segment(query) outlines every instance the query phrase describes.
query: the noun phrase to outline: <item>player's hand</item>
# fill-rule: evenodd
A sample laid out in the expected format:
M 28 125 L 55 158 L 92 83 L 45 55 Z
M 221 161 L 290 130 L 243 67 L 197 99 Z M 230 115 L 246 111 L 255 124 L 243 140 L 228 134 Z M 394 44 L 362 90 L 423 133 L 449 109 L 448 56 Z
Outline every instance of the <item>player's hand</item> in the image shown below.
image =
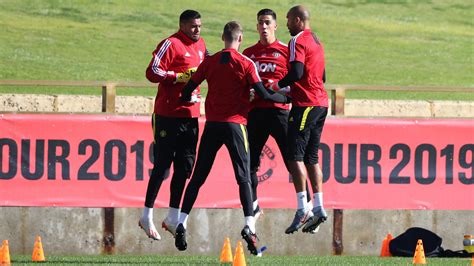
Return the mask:
M 181 94 L 180 98 L 180 102 L 181 101 L 192 104 L 201 102 L 201 94 L 196 91 L 198 90 L 194 90 L 191 95 L 187 95 Z
M 196 72 L 197 68 L 198 67 L 193 67 L 195 68 L 190 68 L 184 72 L 180 73 L 176 73 L 176 76 L 175 83 L 187 83 L 193 74 Z
M 250 89 L 250 94 L 249 101 L 252 102 L 255 98 L 255 90 L 254 89 Z
M 284 95 L 288 95 L 289 94 L 291 90 L 290 86 L 285 86 L 287 87 L 284 87 L 277 91 L 277 93 Z
M 267 88 L 276 92 L 277 92 L 281 89 L 278 84 L 278 80 L 277 82 L 274 82 L 271 80 L 270 79 L 268 85 L 267 83 Z
M 180 101 L 185 102 L 190 102 L 192 97 L 192 95 L 187 95 L 181 94 L 180 99 L 179 97 Z
M 197 93 L 192 92 L 194 93 L 192 94 L 189 102 L 192 103 L 200 103 L 201 101 L 201 96 L 200 94 L 196 92 Z

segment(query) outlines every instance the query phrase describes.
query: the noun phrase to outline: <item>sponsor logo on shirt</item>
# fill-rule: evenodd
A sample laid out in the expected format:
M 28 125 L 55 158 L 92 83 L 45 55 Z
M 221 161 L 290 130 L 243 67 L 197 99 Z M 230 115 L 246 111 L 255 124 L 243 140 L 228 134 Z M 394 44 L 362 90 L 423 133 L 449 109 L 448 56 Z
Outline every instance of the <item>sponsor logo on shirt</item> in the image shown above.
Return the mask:
M 275 72 L 276 70 L 276 64 L 270 63 L 261 63 L 257 61 L 258 62 L 255 62 L 257 68 L 259 72 Z
M 185 56 L 186 57 L 190 57 L 191 56 L 188 51 L 187 53 L 186 51 Z

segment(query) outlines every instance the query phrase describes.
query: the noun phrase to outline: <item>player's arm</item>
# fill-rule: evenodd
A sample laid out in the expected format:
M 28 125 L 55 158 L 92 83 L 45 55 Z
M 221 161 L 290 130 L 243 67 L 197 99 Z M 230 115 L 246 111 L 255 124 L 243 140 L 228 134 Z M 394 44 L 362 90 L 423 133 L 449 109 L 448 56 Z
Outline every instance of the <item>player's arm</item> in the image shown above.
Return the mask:
M 205 75 L 208 63 L 208 60 L 205 59 L 200 65 L 197 69 L 193 76 L 192 76 L 184 87 L 181 93 L 180 100 L 187 102 L 193 102 L 192 99 L 192 95 L 194 90 L 204 81 L 205 77 Z
M 268 100 L 279 103 L 289 103 L 291 100 L 291 98 L 286 96 L 267 89 L 264 87 L 262 82 L 258 82 L 253 84 L 252 83 L 252 87 L 255 91 L 262 99 L 267 100 Z
M 191 101 L 192 93 L 192 92 L 200 85 L 192 80 L 188 80 L 190 81 L 185 85 L 181 94 L 180 100 L 182 101 L 189 102 Z
M 146 77 L 149 81 L 154 83 L 165 82 L 173 82 L 176 78 L 174 72 L 169 72 L 168 69 L 172 62 L 174 55 L 173 47 L 172 42 L 168 39 L 166 39 L 161 42 L 153 52 L 152 58 L 146 70 Z
M 147 68 L 146 73 L 146 77 L 150 82 L 157 83 L 163 82 L 176 83 L 186 83 L 190 78 L 192 74 L 196 71 L 196 67 L 190 68 L 183 72 L 178 72 L 170 71 L 169 68 L 172 62 L 174 57 L 176 56 L 172 42 L 168 39 L 164 39 L 157 47 L 153 53 L 153 56 Z
M 276 92 L 277 91 L 281 88 L 292 85 L 293 84 L 297 81 L 301 79 L 304 73 L 304 64 L 298 61 L 294 61 L 290 63 L 290 67 L 289 71 L 281 80 L 276 83 L 272 84 L 272 90 L 273 88 Z M 273 87 L 273 86 L 277 85 L 279 87 Z

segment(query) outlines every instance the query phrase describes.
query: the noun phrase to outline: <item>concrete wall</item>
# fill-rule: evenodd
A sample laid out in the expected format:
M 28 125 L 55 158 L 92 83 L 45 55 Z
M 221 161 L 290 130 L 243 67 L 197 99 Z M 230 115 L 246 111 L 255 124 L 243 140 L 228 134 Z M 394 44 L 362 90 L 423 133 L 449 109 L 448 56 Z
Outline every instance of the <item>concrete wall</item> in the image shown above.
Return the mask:
M 11 254 L 32 254 L 35 235 L 41 235 L 46 255 L 89 254 L 104 254 L 103 236 L 104 226 L 103 209 L 97 208 L 19 207 L 0 207 L 0 239 L 9 239 Z M 218 256 L 225 237 L 229 237 L 234 248 L 237 240 L 241 240 L 240 231 L 243 226 L 243 217 L 241 209 L 196 209 L 192 211 L 188 223 L 188 250 L 180 253 L 174 246 L 174 238 L 159 227 L 167 212 L 165 209 L 155 209 L 155 223 L 162 237 L 162 241 L 153 241 L 146 237 L 144 232 L 136 225 L 142 211 L 137 208 L 116 208 L 114 225 L 115 231 L 115 245 L 114 254 L 161 254 L 165 255 L 182 254 L 202 254 Z M 462 249 L 463 234 L 474 234 L 474 211 L 393 210 L 343 210 L 343 255 L 379 255 L 382 239 L 389 233 L 396 236 L 411 227 L 422 227 L 434 232 L 443 238 L 443 247 L 455 250 Z M 329 255 L 333 253 L 332 241 L 333 221 L 332 209 L 328 213 L 330 218 L 321 227 L 317 234 L 305 234 L 300 232 L 290 235 L 284 233 L 285 228 L 291 223 L 294 213 L 293 209 L 265 209 L 265 215 L 256 223 L 261 245 L 267 246 L 266 254 L 281 255 Z
M 102 208 L 18 207 L 0 207 L 0 240 L 9 239 L 11 254 L 31 254 L 35 236 L 41 235 L 46 255 L 73 254 L 104 254 L 104 236 L 108 237 L 104 212 Z M 397 236 L 410 227 L 418 226 L 431 230 L 443 238 L 443 247 L 455 250 L 462 249 L 463 234 L 474 234 L 474 211 L 391 210 L 344 210 L 342 234 L 343 254 L 350 255 L 379 255 L 382 239 L 389 233 Z M 158 242 L 149 240 L 137 225 L 141 210 L 136 208 L 115 208 L 112 222 L 114 249 L 110 252 L 117 254 L 205 254 L 218 256 L 225 237 L 230 237 L 233 248 L 240 237 L 240 231 L 243 225 L 242 211 L 238 209 L 194 209 L 188 221 L 189 247 L 185 253 L 178 252 L 174 246 L 174 240 L 169 233 L 159 229 L 162 239 Z M 329 255 L 333 253 L 333 211 L 329 210 L 330 217 L 318 233 L 313 235 L 298 233 L 286 236 L 283 232 L 292 220 L 294 213 L 293 209 L 265 209 L 265 215 L 256 223 L 261 245 L 269 247 L 267 253 L 277 255 Z M 401 101 L 345 100 L 345 116 L 448 117 L 474 117 L 474 102 L 449 101 Z M 2 94 L 0 98 L 0 112 L 78 112 L 97 113 L 101 111 L 101 96 L 23 95 Z M 116 112 L 121 113 L 150 114 L 153 109 L 153 97 L 116 97 Z M 155 223 L 158 228 L 166 214 L 167 209 L 155 209 Z

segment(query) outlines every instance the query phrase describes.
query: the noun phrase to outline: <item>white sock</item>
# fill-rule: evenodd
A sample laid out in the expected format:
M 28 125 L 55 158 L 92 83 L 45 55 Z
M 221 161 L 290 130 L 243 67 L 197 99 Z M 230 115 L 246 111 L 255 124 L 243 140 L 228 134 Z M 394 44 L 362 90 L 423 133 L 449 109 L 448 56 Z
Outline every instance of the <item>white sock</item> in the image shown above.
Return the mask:
M 323 192 L 317 192 L 319 193 L 314 193 L 313 195 L 314 203 L 315 207 L 316 207 L 320 206 L 319 207 L 323 208 Z
M 252 233 L 256 233 L 255 222 L 254 216 L 245 216 L 245 225 L 249 226 L 250 229 Z
M 176 224 L 178 222 L 180 215 L 180 209 L 178 208 L 174 208 L 170 207 L 168 211 L 167 220 L 168 221 L 174 224 Z
M 142 215 L 142 220 L 146 220 L 144 219 L 151 221 L 153 220 L 153 208 L 144 207 Z
M 258 200 L 254 200 L 256 201 L 253 201 L 253 210 L 255 211 L 258 205 Z
M 188 214 L 181 212 L 179 216 L 178 226 L 181 222 L 182 225 L 183 223 L 183 225 L 186 230 L 187 226 Z
M 306 191 L 296 192 L 297 199 L 298 209 L 305 209 L 306 204 L 307 202 L 307 198 Z

